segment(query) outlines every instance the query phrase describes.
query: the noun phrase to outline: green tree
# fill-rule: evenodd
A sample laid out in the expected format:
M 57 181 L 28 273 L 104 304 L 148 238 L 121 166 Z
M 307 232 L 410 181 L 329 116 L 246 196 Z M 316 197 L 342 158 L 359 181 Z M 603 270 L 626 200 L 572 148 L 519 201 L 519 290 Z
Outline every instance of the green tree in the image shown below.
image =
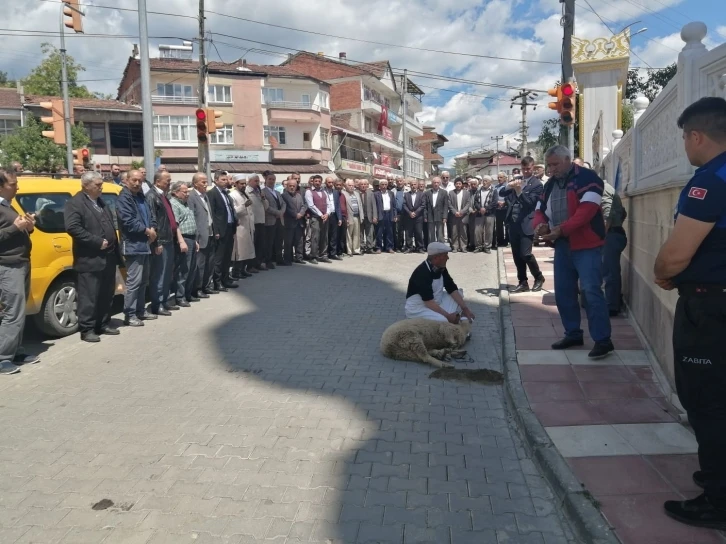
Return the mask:
M 25 93 L 44 96 L 60 96 L 62 92 L 61 87 L 62 76 L 60 51 L 49 43 L 42 43 L 41 50 L 45 56 L 41 63 L 33 69 L 27 77 L 22 80 Z M 78 73 L 85 71 L 84 67 L 75 61 L 70 55 L 66 57 L 69 94 L 71 98 L 91 98 L 95 96 L 84 86 L 78 84 Z
M 657 70 L 649 70 L 645 78 L 641 77 L 640 69 L 635 68 L 628 71 L 625 99 L 632 100 L 641 94 L 645 96 L 652 102 L 660 92 L 676 74 L 678 66 L 674 63 L 665 68 Z
M 623 101 L 621 116 L 621 129 L 624 134 L 633 126 L 634 120 L 634 110 L 632 104 L 626 101 Z
M 544 156 L 545 151 L 551 147 L 559 143 L 559 135 L 560 127 L 558 118 L 554 118 L 543 121 L 542 128 L 540 134 L 537 140 L 537 144 L 541 152 L 541 155 Z
M 9 77 L 7 73 L 8 72 L 0 71 L 0 87 L 5 88 L 12 88 L 16 87 L 16 81 L 9 78 Z
M 27 115 L 25 126 L 19 128 L 11 134 L 4 137 L 0 140 L 0 151 L 4 165 L 8 165 L 13 161 L 19 161 L 25 168 L 35 172 L 46 171 L 56 171 L 60 168 L 66 166 L 66 147 L 55 144 L 51 139 L 42 136 L 42 130 L 48 130 L 48 126 L 31 115 Z M 72 127 L 72 141 L 74 150 L 86 146 L 90 143 L 90 139 L 81 123 Z

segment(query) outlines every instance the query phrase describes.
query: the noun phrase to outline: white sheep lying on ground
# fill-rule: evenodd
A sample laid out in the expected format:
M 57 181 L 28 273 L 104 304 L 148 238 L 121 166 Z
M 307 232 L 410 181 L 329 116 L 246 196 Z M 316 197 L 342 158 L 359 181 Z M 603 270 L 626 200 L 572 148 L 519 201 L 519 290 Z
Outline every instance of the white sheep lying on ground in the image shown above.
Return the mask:
M 427 363 L 437 367 L 452 367 L 453 365 L 444 361 L 454 357 L 460 358 L 466 355 L 465 351 L 461 350 L 466 341 L 471 328 L 471 323 L 467 320 L 463 320 L 457 325 L 425 319 L 416 318 L 402 320 L 391 325 L 383 333 L 380 346 L 382 353 L 387 357 L 392 359 Z

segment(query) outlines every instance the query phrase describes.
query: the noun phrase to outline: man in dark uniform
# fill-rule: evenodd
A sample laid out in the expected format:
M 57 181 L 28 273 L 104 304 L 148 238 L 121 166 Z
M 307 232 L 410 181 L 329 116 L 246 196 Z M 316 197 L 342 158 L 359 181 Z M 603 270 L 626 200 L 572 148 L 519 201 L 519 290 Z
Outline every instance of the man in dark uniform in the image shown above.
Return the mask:
M 707 96 L 685 108 L 678 121 L 678 127 L 682 128 L 686 153 L 691 164 L 699 168 L 681 193 L 677 204 L 675 224 L 670 236 L 659 252 L 654 269 L 656 284 L 665 290 L 678 289 L 679 297 L 675 311 L 673 337 L 675 379 L 679 399 L 686 412 L 697 439 L 700 470 L 693 474 L 694 482 L 704 489 L 704 493 L 694 499 L 683 501 L 667 501 L 664 506 L 667 514 L 677 520 L 690 525 L 726 530 L 726 351 L 723 340 L 726 332 L 726 99 Z

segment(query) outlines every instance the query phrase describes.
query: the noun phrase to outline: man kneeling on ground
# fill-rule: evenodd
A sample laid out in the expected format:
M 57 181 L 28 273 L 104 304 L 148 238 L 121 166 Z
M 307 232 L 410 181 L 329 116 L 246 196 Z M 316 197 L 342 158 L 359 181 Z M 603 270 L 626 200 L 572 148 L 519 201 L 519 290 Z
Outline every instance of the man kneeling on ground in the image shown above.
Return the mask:
M 407 318 L 422 318 L 455 324 L 459 322 L 462 317 L 473 321 L 475 317 L 463 300 L 463 290 L 458 289 L 446 267 L 450 247 L 442 242 L 433 242 L 428 245 L 427 252 L 428 256 L 426 260 L 414 270 L 409 281 L 406 297 L 405 312 Z

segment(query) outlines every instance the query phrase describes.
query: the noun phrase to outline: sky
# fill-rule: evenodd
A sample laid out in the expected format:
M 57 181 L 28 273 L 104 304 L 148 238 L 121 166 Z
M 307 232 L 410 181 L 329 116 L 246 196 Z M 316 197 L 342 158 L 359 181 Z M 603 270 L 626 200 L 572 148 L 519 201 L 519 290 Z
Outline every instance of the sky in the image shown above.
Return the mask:
M 333 56 L 345 51 L 351 61 L 389 60 L 394 70 L 406 68 L 415 73 L 410 77 L 426 94 L 420 119 L 448 137 L 449 143 L 441 150 L 449 165 L 455 155 L 493 146 L 492 137 L 502 135 L 514 147 L 521 116 L 519 108 L 510 108 L 511 98 L 518 92 L 499 85 L 547 91 L 560 77 L 561 11 L 559 0 L 317 0 L 308 3 L 297 0 L 206 0 L 206 27 L 213 33 L 210 59 L 229 62 L 242 58 L 261 64 L 280 64 L 288 53 L 305 50 Z M 632 23 L 631 32 L 648 29 L 632 38 L 631 66 L 662 68 L 675 61 L 683 46 L 679 30 L 690 21 L 705 21 L 709 28 L 705 43 L 709 49 L 726 42 L 726 11 L 721 0 L 576 0 L 575 36 L 606 37 Z M 66 41 L 68 52 L 87 69 L 78 79 L 91 90 L 114 95 L 134 43 L 138 43 L 137 0 L 94 0 L 83 3 L 85 36 L 71 34 Z M 46 41 L 58 46 L 59 0 L 27 0 L 12 3 L 5 9 L 4 44 L 0 68 L 14 78 L 23 78 L 41 59 L 40 44 Z M 180 44 L 182 39 L 194 39 L 198 32 L 198 0 L 147 0 L 148 18 L 152 57 L 158 55 L 158 44 Z M 539 134 L 542 121 L 553 117 L 545 91 L 534 100 L 540 105 L 528 115 L 530 141 Z M 472 84 L 450 81 L 451 77 L 476 82 Z

